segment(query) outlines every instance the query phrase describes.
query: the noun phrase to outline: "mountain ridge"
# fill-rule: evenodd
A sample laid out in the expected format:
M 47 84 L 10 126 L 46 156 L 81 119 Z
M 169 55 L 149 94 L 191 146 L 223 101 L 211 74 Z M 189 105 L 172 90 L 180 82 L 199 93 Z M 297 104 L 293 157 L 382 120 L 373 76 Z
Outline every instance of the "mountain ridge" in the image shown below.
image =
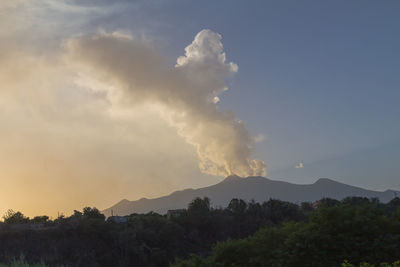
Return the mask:
M 109 208 L 102 211 L 106 216 L 115 215 L 128 215 L 134 213 L 146 213 L 152 211 L 163 214 L 172 209 L 186 208 L 189 202 L 196 197 L 209 197 L 213 207 L 226 207 L 231 199 L 238 198 L 248 201 L 254 200 L 258 202 L 262 202 L 272 198 L 297 203 L 308 201 L 312 202 L 320 199 L 326 197 L 337 199 L 342 199 L 348 196 L 375 197 L 379 199 L 383 202 L 387 202 L 393 198 L 399 192 L 394 190 L 378 191 L 369 190 L 354 186 L 345 184 L 328 178 L 320 178 L 311 184 L 296 184 L 288 182 L 274 180 L 259 176 L 251 176 L 244 178 L 234 175 L 227 177 L 219 183 L 206 187 L 195 189 L 185 189 L 172 192 L 171 194 L 152 199 L 142 198 L 138 200 L 130 201 L 125 198 Z

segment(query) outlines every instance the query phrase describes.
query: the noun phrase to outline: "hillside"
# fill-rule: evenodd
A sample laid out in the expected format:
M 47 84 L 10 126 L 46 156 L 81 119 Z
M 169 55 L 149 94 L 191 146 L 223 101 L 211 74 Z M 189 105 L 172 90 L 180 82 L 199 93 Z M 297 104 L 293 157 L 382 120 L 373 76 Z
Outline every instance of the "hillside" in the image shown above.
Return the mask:
M 383 202 L 387 202 L 392 199 L 397 192 L 392 190 L 387 190 L 383 192 L 369 190 L 341 183 L 330 179 L 324 178 L 318 179 L 315 183 L 302 185 L 268 179 L 263 177 L 251 177 L 243 178 L 236 176 L 229 176 L 219 183 L 211 186 L 197 189 L 189 189 L 178 191 L 166 196 L 152 199 L 143 198 L 135 201 L 131 201 L 124 199 L 111 207 L 102 211 L 107 216 L 111 216 L 111 209 L 114 215 L 128 215 L 134 213 L 146 213 L 152 211 L 163 214 L 172 209 L 185 208 L 190 201 L 197 197 L 209 197 L 213 206 L 220 206 L 225 207 L 232 198 L 240 198 L 248 201 L 253 200 L 258 202 L 262 202 L 271 198 L 297 203 L 305 201 L 315 201 L 325 197 L 333 198 L 340 200 L 348 196 L 358 196 L 370 198 L 375 197 L 379 199 Z

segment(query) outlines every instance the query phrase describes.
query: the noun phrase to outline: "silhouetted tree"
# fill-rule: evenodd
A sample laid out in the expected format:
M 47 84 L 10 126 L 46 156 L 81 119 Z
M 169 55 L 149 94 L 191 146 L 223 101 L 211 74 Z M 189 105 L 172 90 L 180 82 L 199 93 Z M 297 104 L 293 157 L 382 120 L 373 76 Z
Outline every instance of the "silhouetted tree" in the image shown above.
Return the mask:
M 231 213 L 234 217 L 237 217 L 241 219 L 244 217 L 247 208 L 247 204 L 244 200 L 235 198 L 231 200 L 227 208 Z
M 105 220 L 105 215 L 100 212 L 97 208 L 85 207 L 83 210 L 83 216 L 87 218 L 94 219 L 98 219 Z
M 207 214 L 210 210 L 210 200 L 207 196 L 202 199 L 198 197 L 193 200 L 193 201 L 189 203 L 188 208 L 188 213 L 193 214 Z
M 301 211 L 306 214 L 308 214 L 314 211 L 313 204 L 310 202 L 302 202 L 300 206 Z
M 357 205 L 366 205 L 371 203 L 372 202 L 376 202 L 376 199 L 372 201 L 369 199 L 365 197 L 356 197 L 352 196 L 354 197 L 348 197 L 344 198 L 341 202 L 344 204 Z
M 31 220 L 32 223 L 44 223 L 48 222 L 49 218 L 50 217 L 43 215 L 45 216 L 36 216 L 32 219 Z
M 356 200 L 352 206 L 347 201 L 330 207 L 321 207 L 315 211 L 308 222 L 288 222 L 278 226 L 263 228 L 252 237 L 218 243 L 207 257 L 192 256 L 186 261 L 179 261 L 173 266 L 177 267 L 192 266 L 297 266 L 339 266 L 346 260 L 355 264 L 354 266 L 390 266 L 379 263 L 392 262 L 400 258 L 400 217 L 391 218 L 385 217 L 384 209 L 371 201 L 365 205 L 361 205 Z M 364 261 L 371 264 L 361 265 Z M 274 207 L 278 202 L 272 202 Z M 398 262 L 393 266 L 398 266 Z
M 336 205 L 339 205 L 340 203 L 341 202 L 335 199 L 329 198 L 322 198 L 321 200 L 317 201 L 317 207 L 332 207 Z
M 74 210 L 72 215 L 70 216 L 76 218 L 81 218 L 83 215 L 83 213 L 77 210 Z
M 4 223 L 11 224 L 16 224 L 27 223 L 29 222 L 29 218 L 24 216 L 21 212 L 17 211 L 18 212 L 15 212 L 11 209 L 9 209 L 3 217 Z
M 198 254 L 177 266 L 338 266 L 346 259 L 357 267 L 363 260 L 376 265 L 384 261 L 391 262 L 400 258 L 400 208 L 397 198 L 386 204 L 371 199 L 357 198 L 348 198 L 341 201 L 326 199 L 320 200 L 318 208 L 310 207 L 311 203 L 298 205 L 288 202 L 272 199 L 262 203 L 248 202 L 238 199 L 232 200 L 227 208 L 212 208 L 208 198 L 198 198 L 190 202 L 186 210 L 180 211 L 178 216 L 172 218 L 152 212 L 145 214 L 130 214 L 125 223 L 114 223 L 104 220 L 104 216 L 95 208 L 88 207 L 68 217 L 62 216 L 53 221 L 49 221 L 47 216 L 37 216 L 29 222 L 46 222 L 42 228 L 31 225 L 0 225 L 0 263 L 9 264 L 23 252 L 28 263 L 44 262 L 50 266 L 168 266 L 178 257 L 185 258 L 192 253 Z M 6 223 L 16 223 L 27 222 L 28 218 L 21 213 L 10 211 L 5 215 Z

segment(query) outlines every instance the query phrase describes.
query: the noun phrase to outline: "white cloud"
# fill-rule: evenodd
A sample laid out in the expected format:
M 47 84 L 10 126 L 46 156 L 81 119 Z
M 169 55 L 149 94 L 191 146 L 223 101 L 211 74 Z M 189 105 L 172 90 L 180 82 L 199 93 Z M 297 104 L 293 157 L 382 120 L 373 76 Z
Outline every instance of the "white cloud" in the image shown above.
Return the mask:
M 303 162 L 300 162 L 294 167 L 298 169 L 304 168 L 304 166 Z
M 227 89 L 225 79 L 238 71 L 237 65 L 231 62 L 226 62 L 220 35 L 209 30 L 203 30 L 196 35 L 193 42 L 185 49 L 185 55 L 178 58 L 177 63 L 174 69 L 164 65 L 163 57 L 156 52 L 148 42 L 135 38 L 122 38 L 115 34 L 88 36 L 70 40 L 67 45 L 71 62 L 78 63 L 86 70 L 89 76 L 110 84 L 110 88 L 116 88 L 121 94 L 120 104 L 124 102 L 126 107 L 145 102 L 158 103 L 165 107 L 166 112 L 164 116 L 185 140 L 196 148 L 199 159 L 199 167 L 204 173 L 223 176 L 235 173 L 242 176 L 253 175 L 266 175 L 266 167 L 263 161 L 251 159 L 252 145 L 254 141 L 242 122 L 237 119 L 232 112 L 223 112 L 219 110 L 216 104 L 220 94 Z
M 87 0 L 83 1 L 52 1 L 6 0 L 0 2 L 0 139 L 0 197 L 0 213 L 8 208 L 29 210 L 30 214 L 66 212 L 84 205 L 95 205 L 102 208 L 122 198 L 154 197 L 182 187 L 203 186 L 215 182 L 215 178 L 200 173 L 196 163 L 204 173 L 216 175 L 238 174 L 243 176 L 265 174 L 266 168 L 264 161 L 252 159 L 251 154 L 255 140 L 232 112 L 221 112 L 217 106 L 222 92 L 228 89 L 224 80 L 237 72 L 237 65 L 226 60 L 220 35 L 209 30 L 200 31 L 175 66 L 166 66 L 164 59 L 146 38 L 153 38 L 132 27 L 134 36 L 124 31 L 98 33 L 98 27 L 115 27 L 99 17 L 109 16 L 121 11 L 125 5 L 131 5 L 132 1 L 120 1 L 111 8 L 108 1 Z
M 262 142 L 266 140 L 266 136 L 263 134 L 259 134 L 253 137 L 254 141 L 254 142 L 258 143 Z

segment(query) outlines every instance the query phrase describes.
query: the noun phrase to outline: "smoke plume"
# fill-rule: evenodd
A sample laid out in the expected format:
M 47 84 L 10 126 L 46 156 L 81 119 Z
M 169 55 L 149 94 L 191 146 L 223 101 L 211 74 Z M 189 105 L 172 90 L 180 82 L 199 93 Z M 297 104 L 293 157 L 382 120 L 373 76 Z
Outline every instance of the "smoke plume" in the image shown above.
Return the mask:
M 195 37 L 192 43 L 185 48 L 185 55 L 178 58 L 175 66 L 166 66 L 164 59 L 153 47 L 149 42 L 124 34 L 116 32 L 111 34 L 103 33 L 93 36 L 86 36 L 69 40 L 66 45 L 68 52 L 67 60 L 79 65 L 86 75 L 107 85 L 109 96 L 126 105 L 134 105 L 138 103 L 158 103 L 163 109 L 163 115 L 186 141 L 195 147 L 199 160 L 199 167 L 203 173 L 225 176 L 233 173 L 241 176 L 256 175 L 266 175 L 266 164 L 262 161 L 251 158 L 254 140 L 242 122 L 236 118 L 232 112 L 221 111 L 217 105 L 221 93 L 228 89 L 225 80 L 237 72 L 239 67 L 234 63 L 227 62 L 220 35 L 210 30 L 202 30 Z

